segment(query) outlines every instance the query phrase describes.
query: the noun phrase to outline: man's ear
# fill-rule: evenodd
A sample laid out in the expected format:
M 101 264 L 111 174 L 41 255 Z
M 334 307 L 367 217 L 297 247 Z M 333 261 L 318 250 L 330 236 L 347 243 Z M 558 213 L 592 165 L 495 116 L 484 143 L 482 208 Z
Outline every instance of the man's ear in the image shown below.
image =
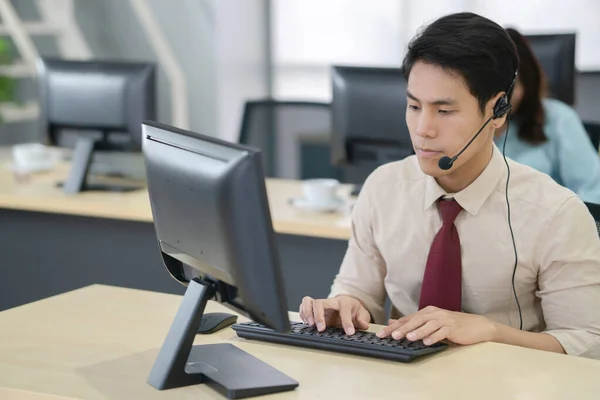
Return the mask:
M 489 100 L 486 106 L 486 115 L 492 116 L 494 113 L 495 106 L 502 97 L 506 95 L 505 91 L 500 92 Z M 501 117 L 490 121 L 490 125 L 497 129 L 501 127 L 505 124 L 508 113 L 506 113 Z

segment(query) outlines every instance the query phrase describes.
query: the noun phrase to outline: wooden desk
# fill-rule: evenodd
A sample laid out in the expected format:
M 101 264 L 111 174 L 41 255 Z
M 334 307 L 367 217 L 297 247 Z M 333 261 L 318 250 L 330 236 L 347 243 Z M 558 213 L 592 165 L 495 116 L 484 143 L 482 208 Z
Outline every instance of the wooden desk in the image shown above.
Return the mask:
M 209 387 L 202 385 L 157 392 L 146 383 L 147 376 L 179 305 L 180 296 L 95 285 L 0 313 L 0 387 L 25 390 L 80 399 L 223 399 Z M 196 343 L 231 342 L 299 381 L 299 387 L 294 391 L 265 397 L 271 399 L 429 399 L 545 399 L 598 399 L 600 395 L 600 361 L 489 343 L 468 347 L 456 347 L 434 356 L 406 364 L 238 339 L 232 330 L 226 329 L 209 336 L 197 336 Z M 225 307 L 211 302 L 207 311 L 222 311 Z
M 9 167 L 9 151 L 0 148 L 0 249 L 4 267 L 0 267 L 0 311 L 90 284 L 99 283 L 178 294 L 183 293 L 181 286 L 168 277 L 159 255 L 148 196 L 146 190 L 125 193 L 85 192 L 75 195 L 67 195 L 55 184 L 64 180 L 68 172 L 68 165 L 63 163 L 50 172 L 34 174 L 23 181 L 17 181 Z M 297 210 L 288 203 L 290 198 L 301 194 L 301 182 L 269 179 L 267 187 L 272 216 L 286 287 L 289 306 L 295 308 L 305 295 L 320 297 L 326 296 L 346 250 L 350 224 L 348 214 L 313 214 Z M 346 185 L 341 191 L 350 191 Z
M 6 157 L 6 149 L 0 152 L 0 208 L 101 218 L 107 218 L 143 222 L 152 222 L 152 215 L 147 190 L 142 190 L 126 193 L 86 192 L 75 195 L 68 195 L 55 185 L 58 181 L 63 181 L 67 175 L 69 166 L 65 162 L 49 172 L 33 174 L 22 182 L 16 181 Z M 300 196 L 302 192 L 300 181 L 273 179 L 267 179 L 267 189 L 274 228 L 276 232 L 283 234 L 347 240 L 350 236 L 350 225 L 349 216 L 344 214 L 327 214 L 309 213 L 296 209 L 288 203 L 290 198 Z M 349 185 L 343 185 L 340 189 L 340 193 L 349 193 L 351 189 Z
M 30 391 L 6 388 L 0 388 L 0 399 L 5 400 L 77 400 L 77 399 L 70 397 L 59 396 L 48 394 L 34 392 Z

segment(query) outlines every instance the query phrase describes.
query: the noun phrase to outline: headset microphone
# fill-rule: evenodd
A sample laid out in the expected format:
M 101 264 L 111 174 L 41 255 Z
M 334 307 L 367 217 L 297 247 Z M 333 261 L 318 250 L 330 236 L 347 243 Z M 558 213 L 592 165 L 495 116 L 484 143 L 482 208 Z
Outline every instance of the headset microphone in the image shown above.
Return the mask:
M 478 136 L 480 133 L 488 124 L 494 117 L 493 116 L 488 119 L 473 137 L 467 144 L 458 154 L 451 158 L 447 156 L 443 156 L 438 162 L 439 168 L 443 170 L 449 170 L 453 165 L 455 161 L 471 144 Z
M 472 143 L 478 136 L 481 132 L 488 124 L 492 119 L 496 119 L 501 117 L 507 113 L 511 110 L 512 106 L 507 99 L 507 95 L 506 95 L 499 98 L 495 105 L 493 110 L 493 114 L 483 125 L 473 137 L 467 144 L 458 154 L 451 158 L 447 156 L 442 156 L 438 162 L 439 168 L 443 170 L 448 170 L 452 168 L 453 164 L 456 160 Z M 513 87 L 514 81 L 509 90 Z
M 453 159 L 447 156 L 443 156 L 438 162 L 438 164 L 439 168 L 443 170 L 447 170 L 451 168 L 456 157 Z

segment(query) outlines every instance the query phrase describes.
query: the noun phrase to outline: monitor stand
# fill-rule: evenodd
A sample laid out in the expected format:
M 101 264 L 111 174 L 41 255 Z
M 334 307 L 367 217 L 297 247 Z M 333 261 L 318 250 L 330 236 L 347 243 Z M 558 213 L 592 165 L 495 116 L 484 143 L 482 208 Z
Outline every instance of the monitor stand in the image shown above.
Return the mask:
M 213 283 L 196 278 L 190 281 L 181 304 L 148 378 L 147 382 L 156 389 L 161 390 L 203 383 L 213 386 L 215 390 L 231 399 L 236 399 L 292 390 L 298 386 L 298 382 L 239 348 L 229 343 L 211 344 L 192 346 L 196 333 L 201 322 L 206 304 L 215 294 Z
M 80 136 L 77 140 L 72 154 L 71 167 L 68 177 L 64 183 L 58 183 L 58 185 L 63 187 L 64 192 L 71 194 L 75 194 L 85 190 L 100 191 L 125 192 L 142 189 L 143 186 L 111 184 L 101 184 L 97 183 L 93 184 L 88 183 L 87 179 L 92 159 L 93 151 L 96 146 L 97 140 L 91 137 L 84 136 Z

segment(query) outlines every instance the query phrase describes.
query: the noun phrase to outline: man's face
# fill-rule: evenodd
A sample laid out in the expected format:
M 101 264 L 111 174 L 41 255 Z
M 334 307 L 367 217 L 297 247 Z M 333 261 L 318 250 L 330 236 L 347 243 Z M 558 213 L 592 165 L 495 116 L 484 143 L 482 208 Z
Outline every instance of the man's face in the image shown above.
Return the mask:
M 406 112 L 406 119 L 412 142 L 421 168 L 424 173 L 437 178 L 457 173 L 463 165 L 475 163 L 476 155 L 489 146 L 492 139 L 493 128 L 491 123 L 456 161 L 451 169 L 445 171 L 439 168 L 438 161 L 443 156 L 453 157 L 463 148 L 491 115 L 495 99 L 491 100 L 484 116 L 480 111 L 477 99 L 470 92 L 462 77 L 451 73 L 438 66 L 419 62 L 415 63 L 409 75 L 407 88 L 408 104 Z

